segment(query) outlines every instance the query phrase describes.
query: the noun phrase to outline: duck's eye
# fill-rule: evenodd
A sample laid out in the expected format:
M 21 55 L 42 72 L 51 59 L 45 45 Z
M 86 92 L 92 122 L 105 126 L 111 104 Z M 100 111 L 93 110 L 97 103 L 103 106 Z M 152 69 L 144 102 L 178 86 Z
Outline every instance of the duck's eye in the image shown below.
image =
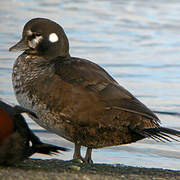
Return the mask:
M 28 35 L 28 40 L 30 40 L 31 42 L 31 40 L 36 38 L 36 36 L 37 35 L 33 34 L 29 36 Z
M 41 34 L 39 33 L 33 33 L 32 35 L 28 36 L 28 43 L 29 47 L 33 48 L 34 49 L 38 46 L 40 42 L 43 38 Z
M 41 35 L 41 33 L 37 33 L 35 32 L 28 35 L 28 40 L 31 40 L 37 38 L 35 37 L 40 37 Z
M 28 40 L 32 41 L 30 40 L 38 38 L 41 36 L 41 33 L 34 33 L 28 36 Z
M 38 32 L 34 34 L 37 36 L 41 36 L 41 33 Z

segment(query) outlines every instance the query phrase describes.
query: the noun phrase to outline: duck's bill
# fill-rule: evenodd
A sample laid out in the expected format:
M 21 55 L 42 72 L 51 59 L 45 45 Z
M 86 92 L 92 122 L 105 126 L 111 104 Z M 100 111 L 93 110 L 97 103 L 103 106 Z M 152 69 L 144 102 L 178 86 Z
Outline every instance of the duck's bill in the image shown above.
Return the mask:
M 27 46 L 22 38 L 19 42 L 10 48 L 9 47 L 9 51 L 23 51 L 29 49 L 28 44 Z

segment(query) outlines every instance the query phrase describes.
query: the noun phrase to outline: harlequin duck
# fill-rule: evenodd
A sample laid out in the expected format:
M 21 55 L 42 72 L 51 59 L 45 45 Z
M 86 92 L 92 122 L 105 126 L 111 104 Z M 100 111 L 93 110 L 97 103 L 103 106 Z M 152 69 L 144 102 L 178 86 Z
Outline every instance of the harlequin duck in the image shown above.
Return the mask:
M 88 60 L 70 56 L 69 51 L 69 43 L 63 28 L 55 22 L 48 19 L 40 18 L 36 18 L 29 21 L 24 27 L 21 40 L 14 46 L 10 48 L 10 51 L 24 50 L 24 51 L 16 60 L 14 64 L 12 76 L 13 86 L 18 102 L 24 107 L 34 112 L 39 118 L 32 117 L 39 125 L 67 139 L 75 144 L 75 148 L 73 158 L 81 159 L 85 162 L 92 163 L 91 154 L 93 148 L 99 148 L 130 143 L 140 140 L 147 137 L 159 140 L 173 140 L 169 135 L 173 135 L 180 136 L 180 132 L 159 126 L 160 121 L 157 116 L 116 81 L 102 68 L 96 64 Z M 82 158 L 80 151 L 82 146 L 87 147 L 85 158 Z
M 22 113 L 27 113 L 36 118 L 38 117 L 32 112 L 24 108 L 17 105 L 15 106 L 11 106 L 11 105 L 4 102 L 0 99 L 0 165 L 12 165 L 18 163 L 23 160 L 35 153 L 40 153 L 49 155 L 53 153 L 58 153 L 58 150 L 62 151 L 66 151 L 68 149 L 61 147 L 44 143 L 40 141 L 40 140 L 29 128 L 24 118 L 21 114 Z

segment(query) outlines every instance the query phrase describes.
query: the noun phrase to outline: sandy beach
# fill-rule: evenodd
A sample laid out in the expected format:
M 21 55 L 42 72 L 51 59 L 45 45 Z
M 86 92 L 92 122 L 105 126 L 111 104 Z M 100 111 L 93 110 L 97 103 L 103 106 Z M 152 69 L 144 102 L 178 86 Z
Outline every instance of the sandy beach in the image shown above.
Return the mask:
M 68 179 L 77 180 L 81 179 L 84 180 L 110 180 L 108 179 L 114 180 L 118 179 L 127 180 L 150 180 L 148 179 L 157 180 L 165 180 L 163 179 L 173 180 L 180 179 L 180 171 L 167 170 L 163 169 L 147 168 L 141 168 L 137 167 L 125 166 L 120 164 L 116 165 L 102 164 L 92 164 L 94 165 L 84 164 L 79 162 L 65 161 L 55 159 L 47 160 L 29 159 L 15 166 L 11 167 L 6 167 L 0 166 L 0 179 L 3 180 L 50 180 L 70 180 Z

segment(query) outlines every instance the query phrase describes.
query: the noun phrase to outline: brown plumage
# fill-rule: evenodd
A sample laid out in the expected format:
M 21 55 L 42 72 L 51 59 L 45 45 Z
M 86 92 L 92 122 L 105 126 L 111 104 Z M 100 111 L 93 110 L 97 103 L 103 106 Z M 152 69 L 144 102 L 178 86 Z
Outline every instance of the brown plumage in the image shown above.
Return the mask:
M 10 51 L 17 50 L 25 50 L 16 60 L 13 70 L 13 83 L 14 89 L 17 99 L 22 106 L 30 109 L 37 114 L 38 118 L 32 118 L 42 126 L 47 129 L 75 143 L 74 158 L 80 158 L 87 162 L 92 162 L 91 157 L 92 148 L 98 148 L 131 143 L 144 138 L 149 137 L 158 140 L 167 140 L 173 139 L 168 134 L 179 136 L 180 132 L 166 128 L 160 127 L 158 117 L 149 109 L 124 88 L 117 83 L 105 70 L 93 62 L 83 59 L 69 56 L 69 46 L 67 38 L 62 28 L 57 24 L 50 20 L 42 18 L 37 18 L 29 21 L 25 26 L 23 32 L 22 40 L 10 49 Z M 84 160 L 81 156 L 80 149 L 82 145 L 87 147 L 87 152 Z M 54 37 L 50 35 L 55 34 Z
M 44 143 L 40 141 L 40 139 L 30 130 L 21 113 L 26 113 L 30 114 L 34 117 L 36 117 L 36 115 L 30 111 L 26 109 L 16 105 L 17 106 L 12 106 L 0 100 L 0 165 L 13 165 L 27 158 L 33 154 L 36 153 L 40 153 L 49 155 L 53 153 L 58 153 L 58 150 L 65 151 L 68 149 L 61 147 Z

